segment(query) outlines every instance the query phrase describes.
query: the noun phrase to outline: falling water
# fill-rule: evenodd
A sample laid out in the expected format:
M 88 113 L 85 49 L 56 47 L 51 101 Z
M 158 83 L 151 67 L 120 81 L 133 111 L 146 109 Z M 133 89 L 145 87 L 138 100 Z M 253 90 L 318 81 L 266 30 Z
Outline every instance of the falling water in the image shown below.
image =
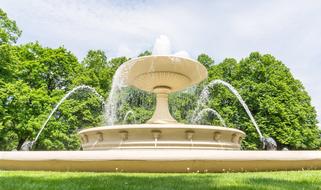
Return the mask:
M 55 112 L 65 100 L 71 96 L 71 95 L 80 90 L 87 90 L 97 96 L 102 103 L 104 108 L 104 98 L 93 88 L 89 86 L 83 85 L 79 85 L 81 86 L 78 86 L 69 91 L 58 103 L 52 110 L 48 116 L 46 120 L 43 124 L 36 137 L 33 141 L 26 141 L 22 146 L 21 150 L 30 150 L 35 142 L 37 142 L 38 139 L 43 130 L 49 121 L 52 116 Z
M 114 125 L 114 123 L 118 121 L 117 114 L 117 110 L 120 105 L 121 105 L 123 100 L 126 99 L 126 96 L 121 96 L 119 92 L 123 89 L 121 88 L 127 87 L 126 81 L 128 76 L 128 72 L 129 72 L 134 62 L 129 61 L 125 63 L 127 64 L 122 64 L 116 71 L 113 77 L 111 90 L 110 91 L 107 102 L 105 105 L 106 115 L 106 121 L 107 125 Z M 154 44 L 153 49 L 152 55 L 171 55 L 171 44 L 169 38 L 165 35 L 161 35 L 156 39 Z M 189 57 L 188 53 L 184 51 L 181 51 L 176 53 L 177 56 L 184 57 Z M 154 70 L 154 66 L 153 61 L 150 66 L 149 70 L 152 71 Z M 180 59 L 178 58 L 172 58 L 175 59 Z
M 195 124 L 196 123 L 201 120 L 204 114 L 204 113 L 209 112 L 213 113 L 220 121 L 221 125 L 224 127 L 226 127 L 225 121 L 224 120 L 220 114 L 215 110 L 211 108 L 206 108 L 204 109 L 199 112 L 198 113 L 196 116 L 197 117 L 192 117 L 191 123 Z
M 126 77 L 128 72 L 128 66 L 130 67 L 129 63 L 128 65 L 122 64 L 116 71 L 113 77 L 112 81 L 112 85 L 108 98 L 107 104 L 105 104 L 106 116 L 106 121 L 107 125 L 114 125 L 114 123 L 118 120 L 117 117 L 117 105 L 121 98 L 119 94 L 119 93 L 122 88 L 127 86 L 125 82 Z
M 130 111 L 127 111 L 124 117 L 123 122 L 125 123 L 126 122 L 129 115 L 132 115 L 134 118 L 134 123 L 136 123 L 136 118 L 134 112 L 132 110 L 128 110 Z
M 262 142 L 264 138 L 256 122 L 249 109 L 247 105 L 241 96 L 238 92 L 233 86 L 226 82 L 221 80 L 214 80 L 209 83 L 209 84 L 205 86 L 201 93 L 200 98 L 197 104 L 197 107 L 203 106 L 206 102 L 208 102 L 209 97 L 210 89 L 211 88 L 219 84 L 220 84 L 228 88 L 237 98 L 245 110 L 251 121 L 255 127 L 260 137 L 260 139 Z M 200 108 L 198 108 L 194 111 L 196 111 Z

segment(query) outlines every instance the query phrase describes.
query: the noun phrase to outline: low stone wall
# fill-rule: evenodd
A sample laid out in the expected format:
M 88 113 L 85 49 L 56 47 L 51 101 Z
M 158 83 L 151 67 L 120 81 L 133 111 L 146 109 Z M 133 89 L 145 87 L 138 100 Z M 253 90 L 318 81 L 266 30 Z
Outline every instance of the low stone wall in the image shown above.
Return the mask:
M 212 172 L 235 172 L 258 171 L 293 170 L 314 169 L 321 169 L 321 151 L 230 151 L 208 150 L 184 150 L 180 149 L 176 150 L 172 149 L 168 150 L 164 149 L 152 150 L 130 150 L 89 151 L 44 151 L 22 152 L 0 152 L 0 169 L 5 170 L 38 170 L 61 171 L 95 171 L 118 172 Z

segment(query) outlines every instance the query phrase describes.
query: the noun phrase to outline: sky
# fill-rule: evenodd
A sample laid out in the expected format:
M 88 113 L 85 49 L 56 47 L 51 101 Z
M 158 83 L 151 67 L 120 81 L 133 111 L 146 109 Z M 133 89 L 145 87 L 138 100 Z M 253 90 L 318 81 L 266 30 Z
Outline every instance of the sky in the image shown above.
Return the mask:
M 156 39 L 164 37 L 168 38 L 173 52 L 184 53 L 195 59 L 200 53 L 205 53 L 214 58 L 217 64 L 228 56 L 238 59 L 244 58 L 254 51 L 271 54 L 288 66 L 296 79 L 301 80 L 312 99 L 312 104 L 317 109 L 319 122 L 321 119 L 321 1 L 315 0 L 243 0 L 217 1 L 213 0 L 175 1 L 150 1 L 136 0 L 132 1 L 64 0 L 0 0 L 0 7 L 7 12 L 8 16 L 16 21 L 23 33 L 18 43 L 24 43 L 38 41 L 43 45 L 53 48 L 63 46 L 71 51 L 81 60 L 91 48 L 104 50 L 109 58 L 119 56 L 134 57 L 146 50 L 153 50 L 153 45 Z

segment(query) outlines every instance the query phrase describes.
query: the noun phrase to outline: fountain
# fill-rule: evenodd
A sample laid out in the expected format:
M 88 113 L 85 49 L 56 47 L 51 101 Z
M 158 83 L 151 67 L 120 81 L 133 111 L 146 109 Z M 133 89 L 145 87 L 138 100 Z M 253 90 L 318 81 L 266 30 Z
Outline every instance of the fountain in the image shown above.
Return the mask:
M 79 131 L 83 151 L 0 151 L 0 169 L 15 170 L 85 171 L 134 172 L 218 172 L 259 171 L 312 169 L 321 169 L 321 151 L 241 151 L 241 142 L 245 137 L 245 133 L 240 130 L 226 127 L 223 119 L 214 109 L 208 108 L 201 110 L 208 98 L 209 88 L 217 84 L 222 84 L 226 86 L 235 94 L 246 111 L 257 130 L 262 141 L 271 149 L 275 149 L 275 141 L 271 138 L 264 138 L 246 104 L 233 87 L 223 81 L 217 80 L 209 84 L 203 91 L 197 108 L 192 119 L 192 124 L 186 124 L 178 123 L 171 115 L 168 108 L 168 97 L 170 93 L 181 91 L 202 81 L 207 78 L 207 71 L 203 65 L 192 59 L 169 55 L 154 55 L 132 59 L 120 66 L 113 79 L 113 83 L 106 107 L 108 125 L 104 126 L 85 129 Z M 115 125 L 117 104 L 117 93 L 124 86 L 131 86 L 145 91 L 154 93 L 156 97 L 156 106 L 153 116 L 144 124 L 137 124 Z M 214 114 L 220 119 L 222 126 L 196 125 L 196 121 L 206 112 L 210 112 Z M 50 114 L 34 141 L 26 142 L 25 146 L 27 150 L 38 138 L 50 117 L 63 101 L 71 95 L 72 91 L 61 100 Z M 124 119 L 134 112 L 128 111 Z
M 178 123 L 171 115 L 168 108 L 168 96 L 170 93 L 180 91 L 198 83 L 207 78 L 207 71 L 205 67 L 198 62 L 191 59 L 173 56 L 166 56 L 159 55 L 155 56 L 147 56 L 133 59 L 123 64 L 120 71 L 120 75 L 125 85 L 132 86 L 145 91 L 155 93 L 156 97 L 156 108 L 152 117 L 146 124 L 116 125 L 91 128 L 82 130 L 79 132 L 81 139 L 83 150 L 93 150 L 126 149 L 164 149 L 168 150 L 173 149 L 206 149 L 211 150 L 215 149 L 220 150 L 239 150 L 242 139 L 245 138 L 245 133 L 240 130 L 218 126 L 183 124 Z

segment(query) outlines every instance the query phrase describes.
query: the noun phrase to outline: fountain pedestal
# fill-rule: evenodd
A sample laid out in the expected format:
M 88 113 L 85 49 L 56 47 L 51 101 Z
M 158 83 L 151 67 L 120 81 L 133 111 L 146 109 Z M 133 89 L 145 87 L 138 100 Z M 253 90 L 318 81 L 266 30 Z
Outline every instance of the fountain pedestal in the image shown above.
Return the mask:
M 154 113 L 151 119 L 147 121 L 147 123 L 152 124 L 166 124 L 177 123 L 177 122 L 171 115 L 169 111 L 168 102 L 168 95 L 170 91 L 171 90 L 167 87 L 159 87 L 154 90 L 154 93 L 156 93 L 156 108 Z

